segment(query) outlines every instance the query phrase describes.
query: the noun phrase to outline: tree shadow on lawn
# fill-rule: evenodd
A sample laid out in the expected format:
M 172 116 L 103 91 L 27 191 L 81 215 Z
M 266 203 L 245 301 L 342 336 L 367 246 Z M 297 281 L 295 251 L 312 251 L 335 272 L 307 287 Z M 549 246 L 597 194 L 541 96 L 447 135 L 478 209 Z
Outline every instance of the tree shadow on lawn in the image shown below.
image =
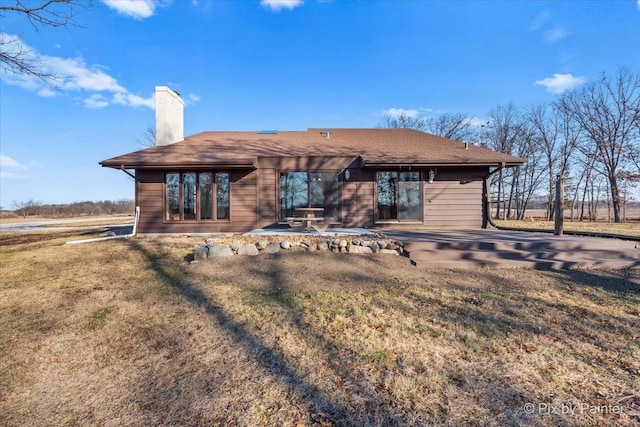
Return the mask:
M 292 328 L 297 329 L 308 345 L 318 349 L 325 355 L 322 361 L 336 377 L 350 384 L 352 395 L 342 397 L 336 392 L 336 398 L 344 402 L 343 406 L 349 409 L 349 419 L 332 417 L 331 421 L 344 425 L 412 425 L 474 423 L 482 419 L 493 420 L 486 425 L 494 424 L 530 422 L 534 419 L 522 410 L 524 403 L 534 401 L 532 393 L 510 381 L 511 371 L 497 369 L 492 376 L 486 373 L 478 373 L 491 387 L 481 396 L 465 397 L 474 400 L 479 404 L 474 408 L 455 406 L 440 394 L 446 389 L 453 388 L 461 395 L 469 395 L 467 378 L 453 369 L 446 368 L 446 384 L 440 384 L 438 379 L 430 378 L 426 373 L 422 375 L 404 375 L 404 370 L 397 358 L 387 366 L 381 366 L 366 360 L 371 357 L 356 342 L 353 347 L 335 340 L 322 327 L 306 321 L 303 314 L 309 310 L 300 303 L 300 292 L 288 271 L 282 270 L 278 255 L 274 256 L 267 265 L 255 266 L 250 272 L 267 280 L 270 285 L 268 289 L 258 290 L 287 311 L 287 321 Z M 375 295 L 371 300 L 372 306 L 383 311 L 391 308 L 383 299 L 386 290 L 395 294 L 394 288 L 405 288 L 415 286 L 429 286 L 424 283 L 393 283 L 394 275 L 392 271 L 382 277 L 374 275 L 374 271 L 355 271 L 349 268 L 353 255 L 339 254 L 331 262 L 347 265 L 345 269 L 335 268 L 343 274 L 336 278 L 329 269 L 314 280 L 328 281 L 327 292 L 341 291 L 331 286 L 336 281 L 372 283 L 371 289 Z M 433 399 L 428 409 L 416 410 L 410 395 L 396 395 L 393 391 L 385 389 L 385 379 L 401 377 L 405 381 L 416 381 L 415 388 L 426 387 Z M 384 268 L 385 256 L 374 256 L 368 259 L 372 265 L 379 264 Z M 405 306 L 400 310 L 417 317 L 425 315 Z M 364 360 L 368 371 L 365 376 L 357 365 L 359 360 Z M 390 342 L 387 350 L 393 355 L 394 342 Z M 432 349 L 425 347 L 420 350 L 428 354 Z M 455 360 L 449 360 L 450 367 L 456 366 Z M 407 259 L 407 269 L 413 269 Z M 404 305 L 394 303 L 394 309 Z M 456 409 L 461 409 L 463 413 L 455 413 Z
M 531 277 L 503 276 L 494 270 L 480 269 L 459 276 L 460 282 L 451 282 L 450 272 L 440 270 L 424 271 L 432 285 L 425 284 L 421 287 L 410 287 L 401 294 L 411 303 L 395 303 L 393 307 L 383 298 L 373 299 L 373 305 L 382 310 L 391 308 L 401 311 L 408 318 L 431 318 L 428 332 L 434 336 L 445 335 L 453 346 L 468 354 L 450 361 L 450 369 L 455 373 L 457 365 L 470 366 L 468 357 L 474 358 L 476 349 L 486 349 L 490 355 L 492 345 L 508 347 L 509 353 L 519 353 L 536 361 L 530 372 L 544 382 L 547 362 L 543 353 L 555 352 L 554 342 L 569 356 L 567 368 L 577 361 L 597 369 L 601 380 L 608 384 L 627 384 L 627 388 L 619 390 L 616 400 L 633 391 L 631 376 L 637 376 L 639 367 L 632 356 L 637 327 L 638 310 L 633 308 L 635 302 L 640 303 L 638 292 L 640 286 L 637 271 L 582 271 L 554 270 L 533 272 L 535 276 L 569 277 L 567 292 L 577 293 L 579 297 L 593 302 L 593 306 L 583 307 L 573 301 L 567 303 L 551 298 L 543 298 L 544 287 L 537 286 L 533 295 L 527 295 Z M 519 424 L 526 420 L 544 423 L 545 417 L 528 418 L 522 412 L 525 401 L 561 405 L 567 401 L 555 400 L 542 401 L 541 395 L 532 395 L 527 384 L 519 381 L 517 373 L 485 360 L 486 368 L 480 363 L 463 377 L 463 382 L 479 378 L 485 384 L 484 391 L 473 397 L 479 406 L 492 409 L 501 415 L 504 422 Z M 563 396 L 573 401 L 597 403 L 601 398 L 590 385 Z M 610 299 L 623 300 L 630 310 L 623 309 L 629 316 L 598 311 L 598 303 L 603 304 L 603 290 L 609 298 L 607 304 L 616 304 Z M 557 423 L 573 425 L 577 421 L 572 415 L 559 414 L 553 418 Z M 638 411 L 638 404 L 632 401 L 628 406 L 628 412 Z M 442 298 L 438 293 L 438 287 L 452 291 Z M 558 359 L 555 363 L 563 367 L 566 361 Z M 601 404 L 612 404 L 614 398 Z M 554 288 L 555 293 L 561 292 L 562 288 Z
M 129 244 L 132 249 L 141 253 L 148 259 L 150 267 L 155 271 L 164 284 L 175 291 L 192 305 L 201 309 L 214 321 L 216 325 L 230 337 L 261 365 L 265 372 L 280 379 L 281 383 L 287 387 L 292 394 L 296 395 L 303 401 L 307 403 L 308 411 L 308 422 L 313 423 L 326 412 L 333 420 L 345 420 L 350 418 L 346 408 L 303 377 L 298 371 L 295 365 L 278 351 L 270 347 L 257 336 L 226 312 L 224 308 L 224 303 L 213 301 L 197 286 L 184 279 L 190 274 L 171 254 L 161 249 L 153 252 L 135 240 L 130 240 Z
M 276 344 L 269 344 L 246 326 L 225 307 L 225 301 L 215 301 L 189 278 L 190 272 L 182 260 L 156 246 L 153 250 L 134 240 L 130 240 L 131 248 L 143 254 L 162 282 L 192 305 L 200 309 L 241 348 L 248 357 L 255 359 L 265 376 L 277 379 L 293 395 L 307 406 L 307 423 L 313 424 L 324 421 L 341 425 L 362 425 L 371 424 L 390 425 L 448 423 L 465 420 L 464 415 L 451 413 L 450 405 L 446 398 L 439 400 L 438 413 L 416 413 L 408 399 L 393 400 L 393 395 L 380 389 L 381 383 L 372 382 L 375 375 L 364 376 L 353 369 L 353 362 L 366 357 L 356 348 L 348 347 L 333 338 L 319 326 L 311 324 L 305 319 L 305 308 L 300 301 L 300 291 L 290 272 L 283 269 L 278 254 L 259 266 L 249 264 L 248 271 L 269 285 L 252 291 L 259 298 L 265 298 L 283 310 L 286 323 L 308 347 L 321 353 L 320 362 L 341 381 L 351 384 L 350 395 L 326 389 L 326 384 L 315 383 L 305 368 L 294 358 L 281 351 Z M 513 372 L 495 365 L 490 371 L 474 373 L 485 386 L 486 392 L 469 398 L 475 401 L 475 406 L 466 413 L 468 422 L 479 421 L 475 416 L 484 417 L 496 424 L 540 423 L 545 425 L 555 422 L 571 424 L 577 420 L 566 417 L 546 419 L 523 413 L 523 404 L 541 399 L 523 383 L 513 379 Z M 518 317 L 517 310 L 511 317 L 501 314 L 489 315 L 470 306 L 470 301 L 462 300 L 453 304 L 438 303 L 426 312 L 421 313 L 414 307 L 395 305 L 413 316 L 440 316 L 460 325 L 463 331 L 473 329 L 467 322 L 489 326 L 490 333 L 504 333 L 510 331 L 519 331 L 528 336 L 548 336 L 550 332 Z M 555 274 L 566 275 L 576 285 L 603 286 L 608 290 L 623 295 L 636 290 L 635 284 L 626 282 L 629 276 L 622 275 L 610 283 L 602 285 L 602 275 L 597 272 L 582 272 L 562 271 Z M 360 271 L 350 267 L 345 275 L 336 278 L 329 270 L 315 280 L 324 281 L 338 280 L 357 282 L 374 282 L 379 289 L 398 287 L 393 283 L 384 283 L 388 278 L 373 277 L 371 271 Z M 455 373 L 456 360 L 451 360 L 451 377 L 449 386 L 458 388 L 460 394 L 465 394 L 468 381 L 477 381 L 472 377 L 457 377 Z M 505 281 L 500 275 L 483 269 L 478 275 L 487 283 Z M 395 376 L 394 368 L 381 367 L 373 374 Z M 340 254 L 334 258 L 334 262 L 349 264 L 352 257 Z M 379 297 L 373 304 L 383 310 L 387 307 Z M 426 279 L 408 284 L 429 287 Z M 550 302 L 542 300 L 535 303 L 557 309 Z M 380 263 L 383 257 L 371 257 L 372 263 Z M 469 287 L 460 289 L 468 293 Z
M 640 296 L 640 268 L 627 268 L 616 270 L 572 270 L 568 269 L 554 270 L 558 274 L 562 275 L 571 282 L 570 283 L 578 286 L 595 288 L 603 290 L 615 298 L 621 298 L 626 299 L 630 295 Z M 640 265 L 640 260 L 637 264 Z
M 332 374 L 330 380 L 349 385 L 349 394 L 341 393 L 336 386 L 334 403 L 338 399 L 345 402 L 337 404 L 341 411 L 335 411 L 335 408 L 318 405 L 328 416 L 328 421 L 342 425 L 406 425 L 408 415 L 401 402 L 394 401 L 391 397 L 376 391 L 384 385 L 372 383 L 366 378 L 354 372 L 353 365 L 354 360 L 365 359 L 367 355 L 359 354 L 353 349 L 345 347 L 329 336 L 320 328 L 305 320 L 305 308 L 295 296 L 300 295 L 300 289 L 296 288 L 296 281 L 282 268 L 281 257 L 291 257 L 299 254 L 278 254 L 267 259 L 260 267 L 254 266 L 249 271 L 254 275 L 260 277 L 268 282 L 268 289 L 257 290 L 258 295 L 265 296 L 285 310 L 288 324 L 309 347 L 320 350 L 323 355 L 321 362 L 327 366 Z M 361 283 L 372 283 L 375 279 L 369 274 L 351 269 L 345 270 L 338 268 L 341 273 L 339 277 L 329 268 L 320 276 L 310 279 L 326 285 L 326 290 L 333 293 L 336 289 L 331 286 L 337 282 Z M 352 255 L 339 254 L 332 257 L 332 262 L 349 264 Z M 413 420 L 425 423 L 427 414 L 413 414 Z M 317 254 L 305 254 L 298 257 L 303 264 L 305 256 L 321 256 Z M 373 256 L 370 262 L 375 263 L 381 258 Z

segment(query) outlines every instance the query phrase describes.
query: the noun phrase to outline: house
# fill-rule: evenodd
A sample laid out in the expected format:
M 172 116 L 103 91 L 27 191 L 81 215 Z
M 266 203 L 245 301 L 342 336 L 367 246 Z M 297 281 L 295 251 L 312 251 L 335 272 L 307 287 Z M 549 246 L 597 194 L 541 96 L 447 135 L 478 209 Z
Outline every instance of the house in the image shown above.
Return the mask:
M 483 148 L 409 129 L 344 129 L 320 128 L 303 131 L 203 132 L 183 138 L 183 103 L 178 94 L 165 87 L 156 87 L 156 146 L 104 160 L 100 164 L 104 167 L 120 169 L 135 177 L 135 202 L 140 208 L 139 233 L 184 233 L 239 232 L 286 223 L 285 218 L 299 215 L 295 208 L 304 207 L 323 208 L 323 216 L 330 219 L 339 227 L 369 227 L 407 224 L 438 228 L 478 228 L 486 226 L 487 178 L 499 168 L 520 166 L 526 160 Z

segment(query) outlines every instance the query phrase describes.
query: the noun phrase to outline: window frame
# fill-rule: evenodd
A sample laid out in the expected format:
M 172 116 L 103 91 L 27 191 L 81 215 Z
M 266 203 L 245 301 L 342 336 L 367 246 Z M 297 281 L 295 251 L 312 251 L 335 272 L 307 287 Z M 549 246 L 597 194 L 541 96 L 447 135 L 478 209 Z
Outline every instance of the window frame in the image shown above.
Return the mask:
M 168 170 L 163 172 L 163 215 L 162 213 L 163 223 L 174 223 L 185 222 L 189 223 L 202 222 L 231 222 L 231 172 L 223 170 Z M 185 219 L 184 204 L 185 200 L 184 193 L 184 176 L 187 174 L 195 174 L 195 219 Z M 167 176 L 170 174 L 178 174 L 178 189 L 179 193 L 178 198 L 179 213 L 178 218 L 174 219 L 168 218 L 168 189 Z M 226 175 L 228 184 L 227 192 L 228 208 L 226 218 L 217 219 L 218 211 L 217 200 L 218 188 L 217 179 L 218 175 Z M 202 199 L 201 174 L 211 174 L 211 185 L 210 189 L 211 201 L 211 207 L 210 218 L 201 218 L 202 209 L 201 204 Z
M 424 211 L 424 175 L 423 171 L 417 170 L 412 171 L 385 169 L 375 170 L 373 177 L 374 187 L 374 223 L 379 224 L 391 224 L 395 223 L 416 224 L 420 224 L 424 223 L 425 214 Z M 396 177 L 394 186 L 396 213 L 396 218 L 392 219 L 383 219 L 379 218 L 380 212 L 378 200 L 379 194 L 378 173 L 390 173 L 395 174 Z M 401 213 L 400 198 L 400 182 L 419 182 L 420 207 L 420 219 L 403 219 Z M 400 181 L 399 178 L 401 173 L 418 173 L 418 181 Z
M 276 193 L 278 198 L 277 209 L 277 217 L 279 223 L 286 223 L 286 221 L 283 217 L 281 193 L 282 188 L 281 181 L 282 174 L 295 173 L 307 173 L 307 207 L 318 207 L 316 206 L 311 206 L 312 198 L 311 179 L 311 174 L 321 174 L 319 173 L 335 174 L 337 178 L 337 200 L 338 204 L 337 209 L 339 216 L 332 219 L 338 222 L 342 223 L 342 184 L 341 171 L 333 169 L 329 170 L 323 170 L 325 169 L 318 170 L 284 169 L 279 169 L 276 176 L 277 188 Z

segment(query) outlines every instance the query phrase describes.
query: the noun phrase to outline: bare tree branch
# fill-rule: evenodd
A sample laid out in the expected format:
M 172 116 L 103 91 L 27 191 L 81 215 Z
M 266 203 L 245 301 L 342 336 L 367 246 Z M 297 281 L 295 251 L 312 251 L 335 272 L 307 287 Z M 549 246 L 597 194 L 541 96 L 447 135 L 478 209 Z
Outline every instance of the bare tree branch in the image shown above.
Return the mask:
M 48 0 L 44 1 L 22 0 L 16 0 L 14 6 L 0 4 L 0 18 L 5 18 L 10 15 L 25 16 L 37 32 L 41 27 L 50 27 L 54 28 L 74 26 L 79 26 L 75 19 L 80 9 L 85 9 L 91 7 L 91 2 L 82 0 Z M 19 37 L 2 32 L 0 36 L 0 69 L 9 74 L 24 75 L 38 78 L 52 86 L 56 76 L 44 67 L 40 62 L 36 54 L 25 47 Z
M 447 138 L 461 141 L 470 142 L 474 139 L 475 133 L 470 121 L 466 114 L 460 113 L 452 114 L 444 113 L 435 119 L 429 121 L 427 129 L 430 133 Z
M 640 72 L 621 67 L 613 78 L 603 74 L 600 80 L 592 83 L 580 90 L 569 92 L 562 96 L 559 102 L 560 107 L 577 122 L 588 136 L 594 147 L 593 152 L 597 155 L 596 160 L 603 168 L 607 178 L 612 201 L 615 222 L 621 222 L 620 211 L 621 206 L 620 185 L 630 176 L 626 168 L 632 165 L 638 148 L 640 113 Z
M 90 7 L 90 2 L 79 0 L 50 0 L 38 2 L 19 0 L 15 0 L 15 6 L 0 5 L 0 17 L 10 13 L 16 13 L 25 16 L 33 26 L 36 31 L 41 27 L 57 27 L 78 26 L 75 17 L 78 13 L 78 9 Z
M 421 118 L 409 115 L 404 112 L 401 113 L 396 115 L 387 114 L 383 116 L 383 122 L 381 127 L 388 128 L 406 128 L 424 131 L 428 124 L 428 118 Z

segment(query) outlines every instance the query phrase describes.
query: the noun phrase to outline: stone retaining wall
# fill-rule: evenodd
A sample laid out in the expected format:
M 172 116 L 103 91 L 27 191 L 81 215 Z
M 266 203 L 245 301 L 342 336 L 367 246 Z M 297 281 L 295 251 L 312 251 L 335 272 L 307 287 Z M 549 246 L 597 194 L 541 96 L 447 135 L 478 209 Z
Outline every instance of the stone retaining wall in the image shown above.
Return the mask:
M 198 261 L 212 258 L 238 255 L 255 256 L 262 254 L 274 254 L 282 252 L 299 252 L 330 251 L 334 253 L 379 254 L 400 255 L 404 253 L 403 242 L 383 238 L 374 234 L 374 236 L 362 236 L 355 238 L 336 237 L 332 238 L 315 238 L 286 239 L 276 236 L 270 239 L 261 238 L 254 243 L 247 240 L 245 235 L 243 239 L 234 240 L 229 243 L 217 241 L 209 241 L 195 248 L 193 253 L 194 261 Z

